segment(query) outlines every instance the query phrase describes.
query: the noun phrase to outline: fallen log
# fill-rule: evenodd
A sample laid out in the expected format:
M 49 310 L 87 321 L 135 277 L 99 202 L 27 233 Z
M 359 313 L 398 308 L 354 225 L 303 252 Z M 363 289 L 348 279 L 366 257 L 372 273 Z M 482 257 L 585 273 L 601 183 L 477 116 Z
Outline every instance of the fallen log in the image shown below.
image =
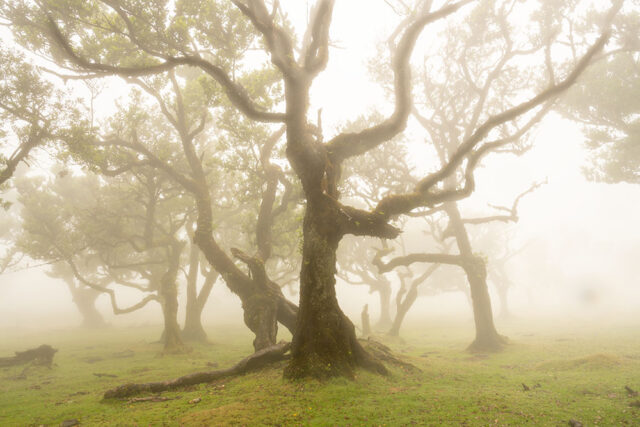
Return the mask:
M 53 357 L 58 350 L 53 348 L 50 346 L 45 344 L 35 348 L 20 352 L 15 352 L 15 356 L 0 358 L 0 367 L 5 367 L 14 366 L 31 362 L 37 365 L 42 365 L 51 367 L 53 363 Z
M 151 393 L 158 393 L 183 387 L 205 383 L 227 377 L 234 376 L 257 370 L 271 363 L 286 359 L 285 353 L 290 350 L 290 343 L 286 342 L 281 342 L 275 345 L 262 349 L 243 359 L 235 365 L 226 369 L 204 372 L 199 372 L 183 376 L 172 380 L 137 384 L 133 383 L 128 383 L 107 391 L 104 394 L 104 399 L 128 397 L 142 392 Z

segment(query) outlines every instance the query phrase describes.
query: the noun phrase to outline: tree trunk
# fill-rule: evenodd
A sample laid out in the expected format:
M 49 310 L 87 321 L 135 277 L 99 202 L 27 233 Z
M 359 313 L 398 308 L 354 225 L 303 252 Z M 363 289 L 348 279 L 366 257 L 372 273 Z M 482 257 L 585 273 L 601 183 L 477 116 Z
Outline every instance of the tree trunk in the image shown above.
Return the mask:
M 208 194 L 204 191 L 196 196 L 198 211 L 197 227 L 194 236 L 194 243 L 198 245 L 210 265 L 219 272 L 229 289 L 241 299 L 244 312 L 245 325 L 255 334 L 254 347 L 256 351 L 276 344 L 277 322 L 281 322 L 289 331 L 294 332 L 297 308 L 286 299 L 277 285 L 266 278 L 261 282 L 249 276 L 237 267 L 233 261 L 216 242 L 213 236 L 211 203 Z
M 181 333 L 179 325 L 177 321 L 178 304 L 177 295 L 177 289 L 174 283 L 162 283 L 161 295 L 164 323 L 163 342 L 164 340 L 164 351 L 169 353 L 174 352 L 180 352 L 184 350 L 184 345 L 181 337 Z
M 464 269 L 469 283 L 476 331 L 476 337 L 469 347 L 469 351 L 496 351 L 502 348 L 506 341 L 506 337 L 499 335 L 495 327 L 487 282 L 487 272 L 485 263 L 483 259 L 473 254 L 468 235 L 456 203 L 447 203 L 445 209 L 449 217 L 449 223 L 457 242 L 460 253 L 464 260 Z
M 301 273 L 300 301 L 297 324 L 292 343 L 292 358 L 284 372 L 285 378 L 295 378 L 312 377 L 320 379 L 338 376 L 354 377 L 354 369 L 359 366 L 382 373 L 386 373 L 384 366 L 365 351 L 357 340 L 354 325 L 343 313 L 338 304 L 335 291 L 336 252 L 340 238 L 335 228 L 335 223 L 330 220 L 321 221 L 325 218 L 317 218 L 318 214 L 312 214 L 313 207 L 308 205 L 303 224 L 303 259 Z
M 182 338 L 188 341 L 207 342 L 208 337 L 202 325 L 201 318 L 202 310 L 196 305 L 191 305 L 187 304 L 184 327 L 182 331 Z
M 400 328 L 404 320 L 406 315 L 411 307 L 415 302 L 418 296 L 417 287 L 412 286 L 403 299 L 398 301 L 397 306 L 397 312 L 390 329 L 387 335 L 394 337 L 398 337 Z M 399 299 L 402 297 L 399 295 Z
M 196 229 L 193 235 L 193 243 L 199 247 L 208 262 L 222 277 L 229 289 L 240 297 L 244 311 L 244 321 L 256 336 L 254 346 L 257 351 L 267 345 L 275 345 L 275 336 L 273 331 L 278 329 L 276 319 L 281 322 L 293 333 L 295 326 L 295 316 L 291 316 L 291 312 L 295 310 L 295 305 L 287 301 L 279 287 L 267 278 L 261 282 L 252 278 L 236 266 L 234 262 L 218 244 L 213 236 L 213 217 L 211 195 L 209 188 L 209 184 L 200 159 L 196 152 L 192 137 L 185 126 L 181 126 L 182 142 L 184 152 L 191 169 L 194 182 L 191 190 L 196 201 L 197 213 Z M 261 306 L 257 301 L 270 301 L 265 306 Z M 264 325 L 264 322 L 274 322 L 270 325 Z M 180 112 L 184 121 L 184 110 Z M 264 273 L 264 263 L 262 269 Z
M 267 294 L 256 293 L 243 300 L 242 305 L 244 312 L 244 320 L 246 325 L 254 332 L 255 336 L 253 343 L 255 352 L 269 347 L 276 343 L 278 326 L 277 318 L 278 306 L 278 302 L 272 298 Z
M 200 342 L 207 342 L 207 335 L 203 328 L 201 318 L 202 312 L 210 294 L 213 286 L 218 276 L 216 271 L 212 270 L 205 275 L 205 281 L 199 294 L 197 290 L 198 273 L 200 264 L 200 251 L 197 245 L 191 242 L 190 249 L 190 258 L 189 269 L 187 275 L 187 285 L 186 296 L 187 296 L 184 327 L 182 331 L 182 339 Z
M 68 283 L 70 291 L 71 291 L 73 300 L 83 319 L 82 327 L 89 328 L 99 328 L 107 326 L 105 320 L 95 306 L 95 302 L 97 298 L 101 293 L 93 289 L 79 286 L 75 287 L 72 283 Z
M 384 330 L 388 328 L 392 325 L 392 320 L 390 311 L 391 299 L 391 289 L 390 284 L 386 283 L 377 289 L 379 295 L 380 303 L 380 316 L 375 328 L 379 330 Z
M 180 327 L 177 320 L 178 306 L 177 273 L 178 274 L 181 250 L 183 245 L 179 242 L 175 242 L 170 251 L 168 262 L 169 266 L 166 272 L 162 277 L 160 281 L 160 285 L 159 294 L 163 311 L 164 323 L 163 339 L 164 343 L 164 351 L 168 353 L 182 352 L 186 349 L 182 340 Z

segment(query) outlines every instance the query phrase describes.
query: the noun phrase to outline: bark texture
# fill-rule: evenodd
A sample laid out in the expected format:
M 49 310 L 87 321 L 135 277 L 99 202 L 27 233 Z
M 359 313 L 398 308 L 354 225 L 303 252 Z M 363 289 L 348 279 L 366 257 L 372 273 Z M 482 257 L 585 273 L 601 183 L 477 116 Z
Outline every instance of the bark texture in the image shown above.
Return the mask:
M 386 368 L 363 349 L 356 337 L 354 324 L 344 315 L 338 304 L 335 293 L 336 257 L 339 236 L 330 224 L 319 224 L 311 209 L 307 209 L 304 226 L 303 262 L 301 273 L 300 308 L 297 325 L 292 344 L 292 358 L 284 373 L 285 377 L 290 378 L 312 377 L 321 379 L 337 376 L 353 377 L 355 367 L 363 367 L 383 374 L 387 373 Z

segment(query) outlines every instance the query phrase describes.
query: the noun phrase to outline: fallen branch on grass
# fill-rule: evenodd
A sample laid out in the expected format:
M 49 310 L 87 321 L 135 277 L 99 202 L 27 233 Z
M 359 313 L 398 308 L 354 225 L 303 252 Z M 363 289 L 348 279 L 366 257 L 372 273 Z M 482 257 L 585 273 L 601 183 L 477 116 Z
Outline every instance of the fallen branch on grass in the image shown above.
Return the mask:
M 178 399 L 180 398 L 180 396 L 172 398 L 168 397 L 156 396 L 151 396 L 147 397 L 140 397 L 132 398 L 127 401 L 127 403 L 131 403 L 152 402 L 161 402 Z
M 50 346 L 45 344 L 35 348 L 20 352 L 15 352 L 15 356 L 11 357 L 0 358 L 0 367 L 14 366 L 31 362 L 37 365 L 42 365 L 51 367 L 53 363 L 53 357 L 58 350 L 53 348 Z
M 286 342 L 282 342 L 258 351 L 242 360 L 230 368 L 206 372 L 199 372 L 183 376 L 173 380 L 138 384 L 130 383 L 122 385 L 110 390 L 106 391 L 104 395 L 104 399 L 128 397 L 143 392 L 158 393 L 183 387 L 205 383 L 227 377 L 239 375 L 252 371 L 257 370 L 269 364 L 285 359 L 285 354 L 290 350 L 290 343 Z

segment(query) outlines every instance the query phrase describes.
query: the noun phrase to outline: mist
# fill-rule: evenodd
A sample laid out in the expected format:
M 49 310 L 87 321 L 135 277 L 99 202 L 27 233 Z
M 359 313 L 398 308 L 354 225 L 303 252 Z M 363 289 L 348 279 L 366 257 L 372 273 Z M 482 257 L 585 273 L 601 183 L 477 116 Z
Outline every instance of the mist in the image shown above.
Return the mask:
M 635 0 L 579 1 L 280 1 L 70 2 L 0 1 L 0 351 L 0 425 L 446 425 L 633 425 L 640 417 L 640 227 L 640 38 L 640 6 Z

